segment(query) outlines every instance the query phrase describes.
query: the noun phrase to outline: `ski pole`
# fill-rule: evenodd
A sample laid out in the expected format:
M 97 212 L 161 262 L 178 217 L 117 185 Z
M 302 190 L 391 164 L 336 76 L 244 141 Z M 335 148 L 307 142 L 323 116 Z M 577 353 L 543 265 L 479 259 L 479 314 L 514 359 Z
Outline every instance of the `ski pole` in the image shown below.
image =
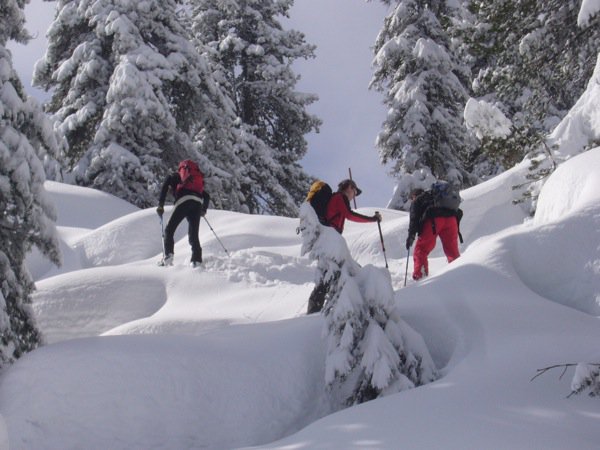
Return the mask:
M 162 215 L 159 215 L 160 219 L 161 229 L 162 245 L 163 255 L 163 260 L 164 260 L 166 255 L 165 250 L 165 239 L 163 218 Z
M 410 247 L 408 247 L 407 250 L 407 257 L 406 266 L 404 283 L 404 287 L 406 287 L 408 270 L 409 261 L 410 253 Z
M 212 227 L 204 215 L 204 219 L 211 230 L 227 255 L 230 256 L 229 252 L 227 250 L 221 241 Z
M 378 230 L 379 230 L 380 240 L 384 257 L 385 263 L 385 267 L 388 268 L 388 265 L 386 253 L 383 236 L 381 227 L 380 222 L 381 224 L 380 220 L 377 220 Z M 378 214 L 378 212 L 375 213 Z
M 352 175 L 351 168 L 348 168 L 349 174 L 349 179 L 352 180 Z M 356 201 L 356 197 L 355 196 L 353 200 L 354 208 L 355 210 L 357 207 Z

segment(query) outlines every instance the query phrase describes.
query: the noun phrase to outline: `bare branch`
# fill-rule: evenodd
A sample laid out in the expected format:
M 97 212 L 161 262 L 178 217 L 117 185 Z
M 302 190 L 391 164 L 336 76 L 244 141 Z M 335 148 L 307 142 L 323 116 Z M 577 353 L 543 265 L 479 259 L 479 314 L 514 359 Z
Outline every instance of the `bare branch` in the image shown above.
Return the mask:
M 529 380 L 532 381 L 536 378 L 550 370 L 557 368 L 563 368 L 563 369 L 558 379 L 562 379 L 569 367 L 576 366 L 583 363 L 575 364 L 577 363 L 568 363 L 564 364 L 559 364 L 550 366 L 537 370 L 537 374 Z M 580 389 L 572 390 L 570 394 L 565 398 L 569 398 L 572 396 L 581 392 L 584 388 Z M 587 363 L 587 365 L 600 368 L 600 363 Z M 593 396 L 598 394 L 591 393 L 589 394 Z
M 567 368 L 573 366 L 577 366 L 577 364 L 575 363 L 569 363 L 565 364 L 560 364 L 546 367 L 541 369 L 537 369 L 537 374 L 529 381 L 533 381 L 536 378 L 548 371 L 552 369 L 562 367 L 564 368 L 560 376 L 559 375 L 559 379 L 563 379 L 562 378 L 566 372 Z

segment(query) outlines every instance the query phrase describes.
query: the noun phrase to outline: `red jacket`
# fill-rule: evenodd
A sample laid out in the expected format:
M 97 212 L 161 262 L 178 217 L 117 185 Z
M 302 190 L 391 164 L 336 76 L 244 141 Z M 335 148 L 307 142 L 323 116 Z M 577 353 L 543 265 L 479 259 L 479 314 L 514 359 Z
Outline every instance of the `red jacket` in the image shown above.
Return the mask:
M 344 225 L 346 219 L 356 222 L 366 223 L 369 222 L 374 222 L 377 220 L 372 217 L 362 215 L 351 210 L 349 201 L 343 193 L 337 191 L 331 198 L 328 204 L 326 217 L 328 225 L 332 227 L 341 234 L 343 233 Z

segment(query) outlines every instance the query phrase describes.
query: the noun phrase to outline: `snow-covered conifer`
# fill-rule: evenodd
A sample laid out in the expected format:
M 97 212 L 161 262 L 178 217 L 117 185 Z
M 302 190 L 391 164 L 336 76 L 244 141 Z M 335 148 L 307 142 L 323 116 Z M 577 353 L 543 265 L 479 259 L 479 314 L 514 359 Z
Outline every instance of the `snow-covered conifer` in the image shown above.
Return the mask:
M 435 365 L 421 336 L 403 321 L 394 305 L 394 294 L 389 273 L 384 269 L 368 265 L 362 268 L 353 260 L 343 237 L 333 229 L 321 225 L 309 203 L 304 203 L 300 210 L 300 227 L 302 234 L 302 253 L 317 261 L 317 279 L 326 281 L 329 286 L 323 310 L 327 343 L 327 354 L 325 380 L 335 407 L 343 407 L 364 402 L 385 395 L 407 389 L 433 381 L 437 377 Z
M 314 57 L 314 47 L 306 43 L 303 34 L 294 30 L 284 30 L 279 20 L 287 16 L 294 0 L 275 1 L 271 0 L 188 0 L 192 7 L 192 28 L 197 46 L 208 55 L 219 82 L 233 101 L 239 122 L 235 130 L 238 138 L 238 155 L 245 169 L 242 189 L 250 212 L 263 212 L 291 216 L 297 213 L 297 205 L 301 202 L 309 184 L 309 179 L 298 163 L 306 151 L 305 134 L 318 128 L 320 120 L 306 111 L 307 106 L 316 100 L 316 96 L 297 92 L 295 88 L 298 77 L 290 68 L 295 59 Z
M 539 145 L 568 111 L 583 92 L 594 68 L 600 37 L 599 16 L 593 17 L 590 24 L 582 28 L 577 26 L 580 0 L 519 1 L 511 0 L 500 2 L 469 2 L 476 18 L 473 28 L 468 31 L 470 50 L 474 58 L 474 87 L 475 95 L 499 106 L 512 123 L 512 133 L 502 138 L 482 138 L 482 152 L 490 160 L 496 161 L 507 168 L 520 161 L 527 153 L 544 147 Z
M 219 92 L 206 63 L 189 40 L 189 35 L 178 15 L 179 0 L 149 0 L 141 2 L 128 2 L 112 0 L 58 0 L 56 18 L 48 31 L 49 47 L 43 59 L 36 66 L 33 83 L 54 92 L 47 109 L 54 114 L 69 143 L 69 152 L 65 162 L 76 183 L 101 189 L 140 206 L 155 204 L 157 191 L 165 174 L 174 168 L 179 160 L 189 158 L 201 160 L 201 149 L 192 144 L 190 137 L 201 129 L 207 129 L 206 123 L 218 127 L 229 127 L 230 119 L 216 120 L 213 115 L 228 108 L 219 103 Z
M 34 285 L 25 263 L 26 254 L 34 246 L 55 263 L 60 264 L 60 254 L 54 225 L 55 215 L 54 208 L 44 189 L 45 174 L 41 158 L 53 158 L 58 150 L 58 141 L 39 105 L 25 94 L 23 87 L 13 67 L 11 53 L 5 48 L 8 40 L 27 42 L 28 35 L 24 28 L 23 2 L 0 0 L 0 10 L 4 12 L 0 17 L 0 367 L 13 361 L 24 353 L 37 347 L 40 341 L 40 335 L 35 325 L 29 304 Z
M 377 139 L 381 159 L 384 163 L 393 162 L 392 172 L 399 178 L 399 185 L 406 188 L 406 192 L 398 192 L 398 208 L 406 201 L 412 187 L 401 178 L 427 167 L 436 179 L 444 179 L 458 185 L 468 186 L 476 182 L 465 165 L 471 156 L 473 141 L 463 124 L 462 111 L 469 97 L 470 74 L 467 66 L 461 63 L 454 53 L 454 48 L 444 25 L 450 18 L 452 11 L 443 0 L 424 2 L 413 0 L 400 0 L 387 16 L 375 44 L 374 74 L 370 86 L 384 93 L 384 102 L 388 107 L 388 113 Z M 384 0 L 388 4 L 393 2 Z

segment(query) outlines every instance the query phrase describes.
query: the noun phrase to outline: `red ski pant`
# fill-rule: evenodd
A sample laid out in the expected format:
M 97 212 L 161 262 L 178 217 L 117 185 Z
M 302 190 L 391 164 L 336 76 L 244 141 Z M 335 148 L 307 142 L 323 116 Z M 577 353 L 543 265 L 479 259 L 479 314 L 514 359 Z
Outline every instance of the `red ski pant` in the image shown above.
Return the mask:
M 448 262 L 451 262 L 460 256 L 458 245 L 458 225 L 456 217 L 453 216 L 449 217 L 438 217 L 426 219 L 416 243 L 413 258 L 414 263 L 413 278 L 417 279 L 423 277 L 423 270 L 426 276 L 429 274 L 428 261 L 428 256 L 434 248 L 436 244 L 436 237 L 439 235 Z M 431 223 L 435 223 L 435 232 L 433 227 Z

